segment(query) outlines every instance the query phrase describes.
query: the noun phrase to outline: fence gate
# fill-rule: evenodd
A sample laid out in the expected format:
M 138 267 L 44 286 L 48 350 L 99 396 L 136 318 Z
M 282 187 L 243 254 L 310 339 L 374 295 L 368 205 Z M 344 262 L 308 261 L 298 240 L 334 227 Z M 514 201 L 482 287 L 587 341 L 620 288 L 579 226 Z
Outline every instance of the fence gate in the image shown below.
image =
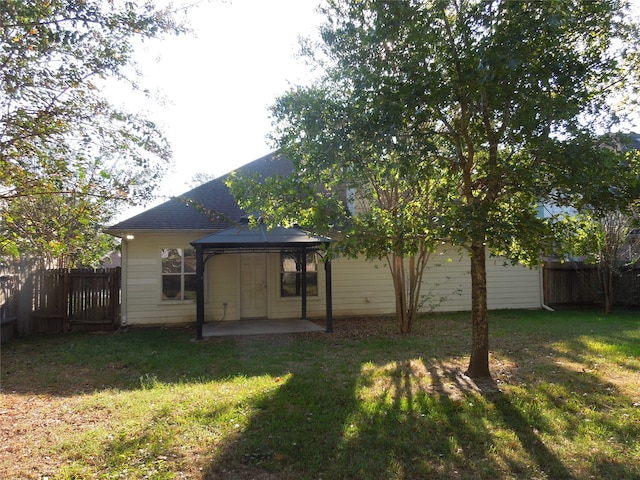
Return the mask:
M 119 324 L 120 302 L 121 268 L 94 270 L 90 269 L 72 270 L 65 269 L 41 271 L 33 274 L 31 283 L 32 319 L 33 333 L 81 331 L 114 330 Z

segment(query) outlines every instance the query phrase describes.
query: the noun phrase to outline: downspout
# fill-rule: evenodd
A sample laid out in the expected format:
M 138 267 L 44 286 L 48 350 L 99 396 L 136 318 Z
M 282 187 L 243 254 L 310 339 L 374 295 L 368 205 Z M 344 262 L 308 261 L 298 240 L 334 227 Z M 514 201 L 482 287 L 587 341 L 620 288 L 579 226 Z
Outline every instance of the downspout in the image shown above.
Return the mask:
M 120 328 L 124 328 L 127 327 L 127 315 L 128 281 L 128 240 L 126 234 L 122 239 L 121 248 L 122 246 L 121 259 L 121 295 Z
M 544 266 L 539 269 L 540 275 L 539 273 L 540 287 L 540 302 L 541 308 L 551 312 L 555 311 L 553 308 L 545 304 L 544 297 Z

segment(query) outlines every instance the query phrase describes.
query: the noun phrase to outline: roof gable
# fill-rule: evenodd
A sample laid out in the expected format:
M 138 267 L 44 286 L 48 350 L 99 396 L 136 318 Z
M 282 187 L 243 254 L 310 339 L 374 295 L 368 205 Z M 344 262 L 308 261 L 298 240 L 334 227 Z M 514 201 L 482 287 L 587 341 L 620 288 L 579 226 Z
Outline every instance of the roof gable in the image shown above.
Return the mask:
M 225 183 L 231 173 L 228 173 L 134 216 L 106 229 L 106 233 L 117 234 L 140 231 L 200 230 L 209 231 L 227 228 L 240 221 L 247 213 L 240 208 Z M 237 171 L 250 175 L 255 174 L 265 177 L 291 174 L 293 166 L 289 159 L 278 153 L 272 153 L 238 168 Z

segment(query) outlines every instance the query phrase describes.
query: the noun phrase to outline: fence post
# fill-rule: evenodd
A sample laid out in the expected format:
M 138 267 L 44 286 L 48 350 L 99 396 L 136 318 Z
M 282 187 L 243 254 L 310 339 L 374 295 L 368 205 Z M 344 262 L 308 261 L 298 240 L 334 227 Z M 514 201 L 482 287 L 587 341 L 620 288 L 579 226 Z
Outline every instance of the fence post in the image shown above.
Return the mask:
M 119 314 L 120 312 L 120 303 L 121 281 L 121 267 L 117 267 L 112 270 L 110 281 L 111 286 L 110 297 L 110 307 L 109 309 L 112 323 L 114 328 L 120 324 Z
M 73 294 L 70 281 L 71 273 L 71 269 L 65 269 L 62 272 L 63 289 L 62 298 L 66 299 L 63 311 L 63 333 L 66 333 L 70 331 L 71 299 Z

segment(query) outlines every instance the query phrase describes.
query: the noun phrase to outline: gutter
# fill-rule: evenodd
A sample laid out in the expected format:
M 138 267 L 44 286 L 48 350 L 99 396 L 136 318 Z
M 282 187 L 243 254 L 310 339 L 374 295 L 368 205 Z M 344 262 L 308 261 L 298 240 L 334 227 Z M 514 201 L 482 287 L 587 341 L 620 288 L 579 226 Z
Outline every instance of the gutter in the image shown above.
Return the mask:
M 121 243 L 121 294 L 120 317 L 120 328 L 124 328 L 127 327 L 127 313 L 128 281 L 128 244 L 129 240 L 123 235 Z

